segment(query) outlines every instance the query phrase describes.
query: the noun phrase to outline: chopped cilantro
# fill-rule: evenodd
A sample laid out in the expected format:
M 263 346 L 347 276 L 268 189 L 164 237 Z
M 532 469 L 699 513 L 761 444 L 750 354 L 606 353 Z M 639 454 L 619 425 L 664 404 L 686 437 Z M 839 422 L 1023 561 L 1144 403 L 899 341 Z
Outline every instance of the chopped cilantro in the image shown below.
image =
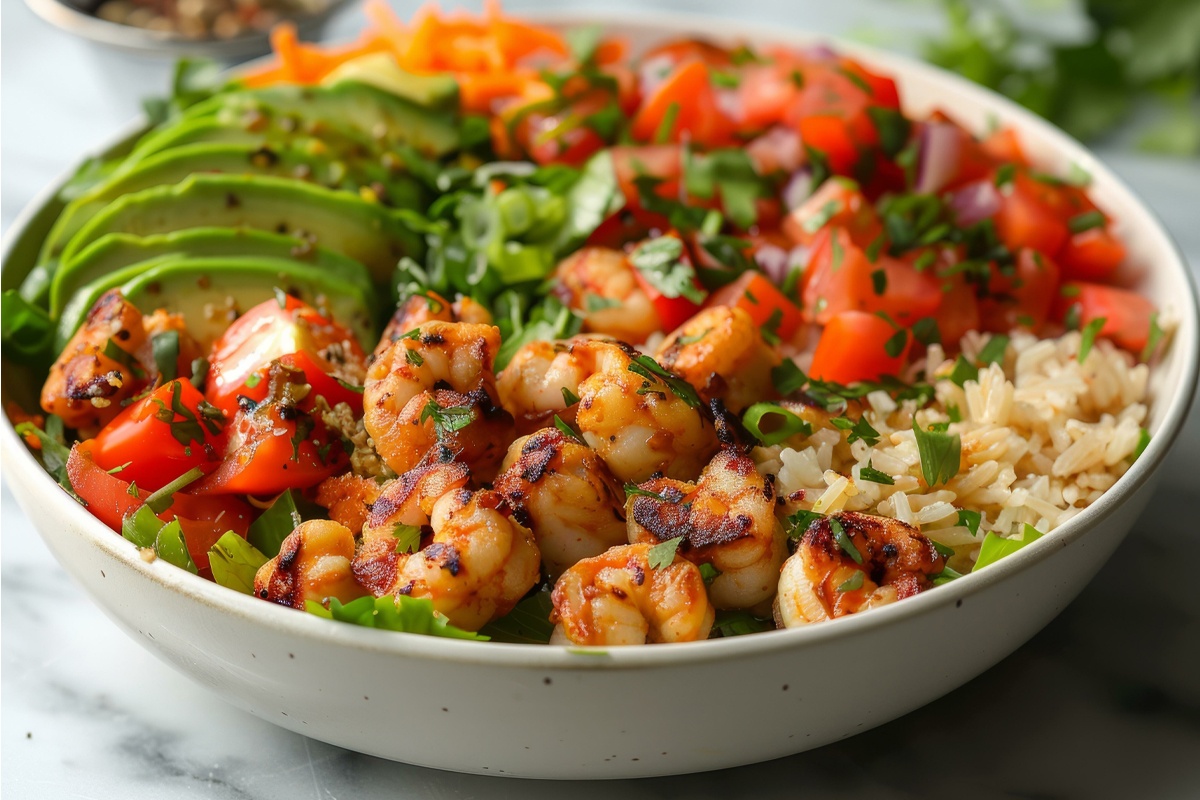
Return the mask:
M 1001 334 L 994 334 L 990 338 L 987 343 L 978 354 L 978 363 L 982 365 L 989 365 L 993 363 L 998 363 L 1003 361 L 1007 347 L 1009 343 L 1009 337 Z
M 853 421 L 845 417 L 834 417 L 829 420 L 839 430 L 850 432 L 846 444 L 852 444 L 856 441 L 861 440 L 871 447 L 879 443 L 880 433 L 871 426 L 864 416 L 855 421 Z
M 175 330 L 169 330 L 151 337 L 152 353 L 161 383 L 176 380 L 178 369 L 177 365 L 180 347 L 179 333 Z
M 1068 227 L 1073 234 L 1078 234 L 1098 227 L 1102 227 L 1106 224 L 1106 220 L 1102 212 L 1093 210 L 1076 215 L 1067 220 Z
M 787 396 L 799 390 L 808 382 L 808 378 L 792 359 L 785 359 L 782 363 L 771 369 L 771 376 L 774 387 L 781 396 Z
M 844 528 L 836 517 L 829 517 L 828 520 L 834 540 L 845 553 L 857 564 L 863 564 L 863 557 L 853 542 L 851 536 L 846 532 Z
M 833 199 L 823 204 L 814 214 L 802 223 L 802 227 L 804 231 L 810 234 L 814 234 L 827 224 L 833 217 L 843 209 L 844 205 L 841 200 Z
M 883 296 L 886 292 L 888 284 L 887 273 L 883 268 L 872 271 L 870 274 L 874 293 L 878 296 Z
M 960 387 L 963 387 L 967 381 L 978 381 L 979 375 L 978 368 L 973 365 L 963 356 L 959 355 L 956 360 L 952 369 L 948 376 L 951 381 Z
M 944 484 L 959 473 L 961 458 L 961 439 L 959 435 L 941 431 L 924 429 L 913 419 L 913 430 L 916 437 L 923 475 L 928 486 L 932 487 L 938 484 Z
M 1164 331 L 1160 326 L 1158 320 L 1158 312 L 1156 311 L 1151 313 L 1150 322 L 1150 330 L 1147 342 L 1140 355 L 1141 361 L 1148 361 L 1153 355 L 1159 343 L 1164 335 Z
M 1042 533 L 1029 524 L 1024 524 L 1023 533 L 1021 540 L 1004 538 L 992 532 L 987 533 L 972 572 L 978 571 L 1014 553 L 1042 537 Z
M 1089 322 L 1083 329 L 1079 347 L 1078 358 L 1079 363 L 1084 363 L 1094 344 L 1096 337 L 1103 328 L 1107 321 L 1107 317 L 1099 317 Z
M 562 434 L 572 440 L 579 442 L 581 441 L 579 435 L 564 421 L 556 414 L 554 417 L 554 425 Z
M 911 330 L 915 339 L 923 345 L 928 346 L 935 343 L 941 343 L 941 335 L 935 318 L 931 317 L 925 317 L 918 320 L 912 325 Z
M 422 532 L 420 527 L 397 522 L 393 527 L 392 535 L 397 541 L 394 552 L 398 554 L 415 553 L 419 549 Z
M 783 310 L 777 306 L 771 313 L 767 320 L 761 325 L 761 334 L 764 340 L 770 345 L 775 346 L 780 344 L 781 340 L 778 331 L 783 319 Z
M 1134 463 L 1142 454 L 1151 441 L 1151 436 L 1149 432 L 1146 428 L 1141 428 L 1139 432 L 1139 436 L 1134 450 L 1130 457 L 1130 463 Z
M 982 515 L 980 512 L 966 509 L 958 509 L 957 524 L 968 528 L 974 536 L 978 536 L 981 522 L 982 522 Z
M 563 386 L 561 389 L 562 395 L 564 402 L 567 407 L 574 405 L 580 402 L 580 398 L 572 391 L 567 387 Z
M 662 382 L 678 397 L 692 408 L 700 408 L 703 404 L 695 390 L 688 382 L 668 371 L 647 355 L 640 355 L 632 359 L 627 369 L 641 376 L 651 382 Z
M 471 423 L 473 416 L 472 408 L 467 407 L 456 407 L 444 408 L 438 404 L 436 400 L 430 399 L 422 411 L 420 419 L 421 424 L 430 419 L 433 421 L 437 438 L 441 440 L 447 436 L 464 428 Z
M 885 485 L 894 485 L 894 478 L 881 471 L 873 468 L 871 459 L 869 459 L 868 464 L 859 468 L 859 476 L 861 480 L 872 482 Z
M 721 571 L 712 566 L 710 563 L 703 563 L 699 565 L 699 570 L 704 583 L 707 586 L 711 585 L 715 579 L 721 575 Z
M 684 537 L 676 537 L 651 546 L 647 553 L 647 562 L 649 567 L 656 570 L 665 568 L 673 563 L 678 547 Z
M 702 303 L 707 295 L 705 290 L 696 285 L 696 272 L 684 255 L 684 244 L 679 238 L 672 236 L 662 236 L 642 243 L 629 255 L 629 261 L 639 272 L 645 280 L 667 298 L 683 297 L 697 304 Z

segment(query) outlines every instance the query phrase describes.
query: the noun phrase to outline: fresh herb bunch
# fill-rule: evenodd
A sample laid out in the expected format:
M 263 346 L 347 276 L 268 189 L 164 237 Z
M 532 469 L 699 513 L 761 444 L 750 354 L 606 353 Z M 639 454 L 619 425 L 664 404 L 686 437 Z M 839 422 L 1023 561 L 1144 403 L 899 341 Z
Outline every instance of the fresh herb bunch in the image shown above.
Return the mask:
M 1200 85 L 1200 3 L 1188 0 L 1085 0 L 1081 5 L 1092 32 L 1087 41 L 1063 42 L 1048 38 L 1042 31 L 1021 25 L 1003 4 L 994 0 L 944 0 L 949 26 L 944 35 L 924 43 L 923 56 L 929 60 L 1006 95 L 1082 139 L 1094 139 L 1112 131 L 1146 101 L 1164 108 L 1164 117 L 1141 130 L 1137 142 L 1143 150 L 1179 156 L 1200 155 L 1200 113 L 1197 109 Z

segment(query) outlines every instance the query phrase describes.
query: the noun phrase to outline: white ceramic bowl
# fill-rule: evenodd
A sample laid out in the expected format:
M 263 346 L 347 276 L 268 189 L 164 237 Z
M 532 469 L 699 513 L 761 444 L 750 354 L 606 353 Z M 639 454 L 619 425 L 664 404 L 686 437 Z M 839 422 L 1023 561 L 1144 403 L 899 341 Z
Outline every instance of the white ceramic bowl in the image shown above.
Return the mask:
M 1064 171 L 1072 160 L 1093 174 L 1096 201 L 1119 220 L 1133 263 L 1148 268 L 1129 282 L 1180 319 L 1169 354 L 1153 375 L 1152 442 L 1133 468 L 1092 507 L 1029 547 L 976 574 L 879 610 L 801 629 L 681 645 L 636 647 L 586 654 L 565 648 L 476 643 L 376 631 L 328 621 L 237 594 L 158 561 L 147 565 L 130 545 L 65 496 L 20 443 L 7 420 L 2 431 L 5 471 L 19 502 L 61 564 L 119 626 L 155 654 L 241 709 L 294 731 L 356 751 L 427 766 L 484 774 L 553 778 L 621 778 L 709 770 L 781 757 L 861 732 L 928 703 L 981 673 L 1031 637 L 1071 601 L 1116 548 L 1151 496 L 1157 470 L 1181 425 L 1196 384 L 1198 346 L 1196 296 L 1184 261 L 1159 223 L 1119 180 L 1075 141 L 1019 107 L 960 78 L 894 55 L 843 43 L 838 46 L 897 78 L 906 109 L 919 114 L 940 106 L 972 128 L 983 130 L 990 116 L 1017 127 L 1030 153 L 1045 168 Z M 698 17 L 590 15 L 638 44 L 691 33 L 722 41 L 809 43 L 811 35 Z M 30 267 L 39 242 L 57 211 L 53 186 L 19 218 L 6 244 L 2 286 L 15 286 Z M 5 363 L 5 396 L 34 396 L 40 381 Z M 549 23 L 577 22 L 579 17 L 541 16 Z

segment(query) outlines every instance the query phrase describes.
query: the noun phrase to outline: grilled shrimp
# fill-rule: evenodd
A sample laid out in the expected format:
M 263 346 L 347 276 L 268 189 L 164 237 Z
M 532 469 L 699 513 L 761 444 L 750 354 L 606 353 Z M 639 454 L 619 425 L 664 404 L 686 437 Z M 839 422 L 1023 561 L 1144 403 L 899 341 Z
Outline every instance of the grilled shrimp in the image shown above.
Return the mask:
M 397 340 L 369 367 L 364 389 L 364 423 L 377 451 L 391 469 L 400 475 L 416 466 L 435 444 L 442 443 L 455 450 L 476 476 L 486 480 L 493 476 L 514 433 L 511 415 L 498 406 L 492 365 L 501 340 L 497 328 L 486 325 L 430 321 Z
M 329 510 L 330 518 L 348 528 L 356 535 L 360 533 L 366 521 L 372 505 L 378 498 L 382 490 L 381 486 L 374 478 L 358 476 L 349 473 L 328 478 L 317 486 L 315 499 L 317 504 Z
M 599 247 L 585 247 L 561 261 L 554 273 L 559 282 L 558 295 L 567 306 L 584 315 L 583 330 L 611 335 L 623 341 L 638 344 L 661 328 L 661 322 L 652 302 L 638 284 L 633 267 L 622 251 Z
M 665 380 L 633 361 L 641 355 L 625 344 L 592 340 L 573 344 L 569 350 L 592 373 L 578 385 L 580 401 L 576 419 L 585 439 L 619 480 L 630 483 L 645 480 L 655 473 L 685 479 L 695 476 L 718 447 L 716 431 L 701 409 L 691 405 Z
M 914 595 L 930 586 L 929 576 L 941 571 L 945 562 L 931 542 L 914 528 L 898 520 L 852 512 L 844 512 L 835 516 L 816 519 L 804 534 L 796 551 L 784 565 L 780 578 L 775 613 L 777 625 L 792 627 L 855 613 Z
M 775 498 L 773 485 L 759 475 L 751 458 L 728 450 L 721 450 L 704 470 L 697 485 L 665 478 L 649 480 L 638 488 L 655 496 L 632 494 L 627 502 L 628 541 L 655 544 L 682 536 L 677 552 L 690 561 L 713 566 L 720 574 L 710 583 L 709 596 L 716 609 L 747 609 L 770 601 L 777 589 L 779 570 L 787 555 L 786 535 L 774 516 Z
M 571 344 L 586 339 L 578 338 L 567 341 L 552 342 L 541 340 L 529 342 L 520 348 L 497 378 L 497 387 L 502 407 L 514 417 L 518 431 L 531 432 L 546 426 L 554 414 L 558 414 L 567 422 L 574 422 L 574 408 L 567 404 L 567 393 L 578 396 L 579 385 L 590 373 L 588 364 L 575 357 L 571 351 Z
M 625 543 L 624 491 L 601 460 L 586 446 L 565 435 L 556 428 L 545 428 L 532 435 L 517 440 L 511 445 L 494 488 L 502 495 L 512 509 L 514 518 L 533 532 L 541 552 L 543 571 L 552 579 L 557 579 L 562 572 L 582 559 L 598 555 L 610 547 Z
M 605 646 L 702 640 L 708 638 L 715 616 L 700 571 L 694 564 L 676 554 L 673 563 L 661 568 L 653 568 L 649 562 L 650 544 L 631 544 L 611 548 L 602 555 L 582 560 L 566 571 L 559 579 L 552 593 L 553 609 L 550 620 L 556 624 L 550 643 Z
M 668 336 L 657 351 L 656 358 L 663 366 L 681 376 L 694 386 L 705 400 L 720 398 L 732 412 L 740 412 L 753 403 L 776 397 L 769 371 L 780 363 L 780 356 L 764 339 L 750 316 L 744 309 L 725 306 L 715 306 L 701 311 Z
M 89 430 L 100 428 L 122 411 L 121 401 L 133 396 L 140 388 L 158 376 L 150 341 L 153 336 L 170 330 L 177 331 L 179 336 L 178 375 L 189 374 L 191 360 L 199 356 L 199 348 L 186 331 L 181 317 L 160 311 L 146 317 L 124 299 L 119 290 L 113 289 L 102 295 L 89 311 L 86 318 L 52 366 L 41 393 L 41 406 L 46 411 L 61 417 L 67 427 Z
M 374 503 L 363 531 L 363 542 L 353 568 L 360 582 L 378 597 L 387 594 L 429 598 L 436 609 L 457 626 L 474 631 L 507 612 L 538 582 L 540 555 L 532 533 L 512 519 L 502 497 L 494 491 L 468 489 L 469 471 L 443 446 L 419 466 L 389 483 Z M 419 528 L 420 546 L 415 552 L 404 552 L 404 536 L 416 534 L 411 528 Z
M 282 542 L 279 554 L 259 568 L 254 581 L 254 594 L 269 601 L 303 610 L 307 600 L 321 603 L 328 598 L 335 598 L 344 603 L 365 595 L 366 591 L 355 579 L 352 569 L 352 560 L 355 550 L 354 534 L 347 527 L 330 520 L 311 520 L 300 525 Z
M 422 295 L 414 295 L 400 303 L 386 327 L 373 353 L 372 360 L 378 358 L 396 341 L 403 335 L 429 321 L 462 322 L 491 325 L 492 316 L 485 306 L 467 297 L 461 297 L 452 304 L 435 292 L 430 291 Z

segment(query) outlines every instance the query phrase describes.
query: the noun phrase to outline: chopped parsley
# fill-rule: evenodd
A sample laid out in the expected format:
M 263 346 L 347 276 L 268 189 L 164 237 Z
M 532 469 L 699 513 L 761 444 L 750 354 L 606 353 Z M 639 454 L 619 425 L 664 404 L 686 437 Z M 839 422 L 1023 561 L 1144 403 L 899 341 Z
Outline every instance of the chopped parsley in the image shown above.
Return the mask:
M 721 571 L 717 569 L 708 563 L 703 563 L 699 565 L 699 570 L 702 578 L 706 586 L 711 585 L 715 579 L 721 575 Z
M 1001 334 L 995 334 L 990 337 L 987 343 L 980 352 L 977 359 L 978 363 L 986 366 L 995 363 L 999 363 L 1003 361 L 1007 347 L 1009 343 L 1009 337 Z
M 567 387 L 563 386 L 561 389 L 562 395 L 564 402 L 567 407 L 574 405 L 580 402 L 580 398 L 572 391 Z
M 861 589 L 864 583 L 864 572 L 856 570 L 853 576 L 836 587 L 837 592 L 842 593 Z
M 960 387 L 963 387 L 967 381 L 978 381 L 979 375 L 978 368 L 961 355 L 956 358 L 953 368 L 947 378 Z
M 175 330 L 170 330 L 151 337 L 151 343 L 153 357 L 161 382 L 174 381 L 177 377 L 180 346 L 179 333 Z
M 554 425 L 563 435 L 572 440 L 579 442 L 581 442 L 579 435 L 564 421 L 556 414 L 554 417 Z
M 1073 216 L 1067 220 L 1067 225 L 1072 234 L 1078 234 L 1094 228 L 1102 227 L 1106 225 L 1106 220 L 1102 212 L 1093 210 Z
M 828 517 L 829 523 L 833 536 L 834 540 L 845 553 L 857 564 L 863 564 L 863 558 L 861 554 L 854 544 L 850 535 L 846 532 L 844 528 L 836 517 Z
M 778 331 L 783 319 L 783 312 L 781 308 L 776 307 L 761 327 L 761 334 L 764 340 L 769 344 L 773 346 L 779 345 L 781 341 Z
M 982 520 L 982 516 L 981 512 L 964 509 L 958 509 L 957 524 L 968 528 L 974 536 L 978 536 L 980 527 Z

